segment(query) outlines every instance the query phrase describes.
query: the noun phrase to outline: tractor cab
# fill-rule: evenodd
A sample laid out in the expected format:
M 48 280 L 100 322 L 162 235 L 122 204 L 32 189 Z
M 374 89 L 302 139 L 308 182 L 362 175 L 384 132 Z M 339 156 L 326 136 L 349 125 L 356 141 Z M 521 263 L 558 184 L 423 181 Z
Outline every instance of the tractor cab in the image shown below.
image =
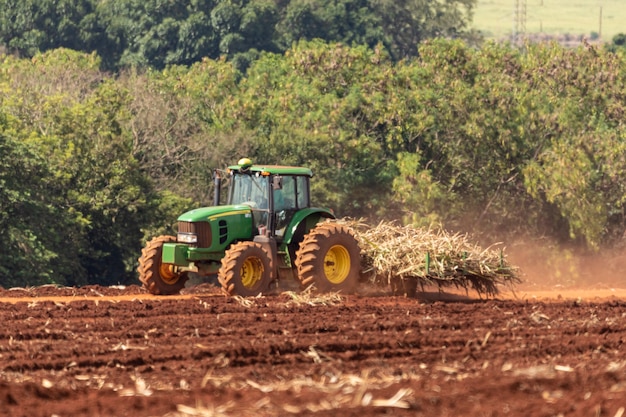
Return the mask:
M 307 168 L 275 166 L 271 165 L 257 166 L 252 164 L 248 158 L 241 159 L 238 165 L 229 167 L 230 183 L 227 205 L 246 205 L 250 207 L 253 216 L 254 228 L 257 234 L 271 236 L 279 241 L 283 239 L 287 227 L 296 212 L 310 207 L 309 190 L 309 179 L 313 173 Z

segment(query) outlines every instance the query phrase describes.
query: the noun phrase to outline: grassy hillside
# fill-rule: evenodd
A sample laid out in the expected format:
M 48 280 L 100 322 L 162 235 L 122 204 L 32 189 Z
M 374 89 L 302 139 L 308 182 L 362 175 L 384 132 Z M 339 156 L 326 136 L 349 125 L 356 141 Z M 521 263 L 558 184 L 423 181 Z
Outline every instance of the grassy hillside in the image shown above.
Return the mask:
M 574 2 L 570 0 L 526 0 L 526 33 L 531 34 L 566 35 L 584 35 L 591 38 L 592 33 L 601 35 L 602 40 L 609 42 L 616 33 L 626 33 L 626 8 L 624 0 L 579 0 Z M 478 0 L 475 11 L 473 27 L 483 32 L 487 38 L 494 38 L 499 39 L 509 37 L 515 28 L 516 5 L 518 0 Z M 519 0 L 520 5 L 524 0 Z

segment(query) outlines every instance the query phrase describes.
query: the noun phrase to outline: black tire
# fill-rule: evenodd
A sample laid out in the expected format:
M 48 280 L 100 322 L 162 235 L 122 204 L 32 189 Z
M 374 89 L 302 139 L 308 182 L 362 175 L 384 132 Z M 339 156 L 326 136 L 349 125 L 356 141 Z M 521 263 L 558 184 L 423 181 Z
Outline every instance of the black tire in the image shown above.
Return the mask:
M 218 279 L 224 291 L 229 295 L 254 296 L 261 294 L 268 290 L 273 277 L 273 261 L 271 257 L 261 245 L 257 243 L 247 241 L 233 244 L 226 252 L 224 257 L 221 261 L 222 265 L 218 273 Z
M 309 232 L 301 243 L 296 255 L 295 263 L 298 277 L 303 288 L 309 287 L 312 283 L 319 292 L 337 292 L 350 293 L 354 291 L 358 281 L 360 269 L 360 250 L 356 239 L 351 229 L 346 226 L 330 222 L 319 224 Z
M 150 240 L 142 251 L 142 255 L 139 259 L 139 268 L 138 266 L 139 279 L 150 293 L 157 295 L 167 295 L 178 294 L 188 280 L 188 276 L 187 272 L 180 273 L 173 271 L 171 264 L 166 264 L 162 263 L 162 248 L 164 243 L 176 242 L 175 236 L 160 236 Z

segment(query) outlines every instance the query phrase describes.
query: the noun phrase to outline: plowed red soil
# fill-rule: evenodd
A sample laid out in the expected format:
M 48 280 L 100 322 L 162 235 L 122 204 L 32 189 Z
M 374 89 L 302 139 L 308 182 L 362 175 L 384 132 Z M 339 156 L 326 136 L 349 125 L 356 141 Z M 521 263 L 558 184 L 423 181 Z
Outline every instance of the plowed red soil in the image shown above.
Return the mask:
M 419 293 L 417 298 L 395 297 L 379 293 L 334 297 L 295 297 L 290 293 L 248 299 L 226 298 L 212 287 L 200 286 L 179 297 L 155 297 L 134 286 L 123 288 L 85 287 L 0 290 L 0 415 L 5 416 L 313 416 L 599 416 L 622 417 L 626 408 L 626 306 L 624 291 L 540 293 L 518 291 L 487 300 L 470 295 Z

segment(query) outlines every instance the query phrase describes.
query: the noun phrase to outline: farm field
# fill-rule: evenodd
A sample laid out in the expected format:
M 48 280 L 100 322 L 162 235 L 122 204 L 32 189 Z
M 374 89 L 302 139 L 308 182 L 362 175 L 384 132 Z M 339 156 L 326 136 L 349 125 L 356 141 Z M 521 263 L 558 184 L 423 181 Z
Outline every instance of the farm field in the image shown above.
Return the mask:
M 614 35 L 625 32 L 624 23 L 626 19 L 626 9 L 622 0 L 584 0 L 573 2 L 566 0 L 526 0 L 526 34 L 572 35 L 576 36 L 583 35 L 589 39 L 593 33 L 601 35 L 603 41 L 610 42 Z M 500 39 L 510 37 L 515 27 L 517 4 L 522 4 L 524 0 L 478 0 L 475 10 L 473 28 L 482 31 L 487 38 Z
M 261 298 L 222 297 L 217 288 L 203 284 L 175 297 L 154 297 L 138 287 L 31 288 L 0 291 L 0 397 L 0 415 L 5 416 L 319 416 L 609 416 L 623 416 L 626 408 L 626 290 L 614 289 L 550 292 L 529 290 L 505 291 L 495 299 L 481 299 L 471 294 L 423 291 L 415 298 L 392 296 L 365 287 L 358 295 L 304 296 L 282 291 Z

